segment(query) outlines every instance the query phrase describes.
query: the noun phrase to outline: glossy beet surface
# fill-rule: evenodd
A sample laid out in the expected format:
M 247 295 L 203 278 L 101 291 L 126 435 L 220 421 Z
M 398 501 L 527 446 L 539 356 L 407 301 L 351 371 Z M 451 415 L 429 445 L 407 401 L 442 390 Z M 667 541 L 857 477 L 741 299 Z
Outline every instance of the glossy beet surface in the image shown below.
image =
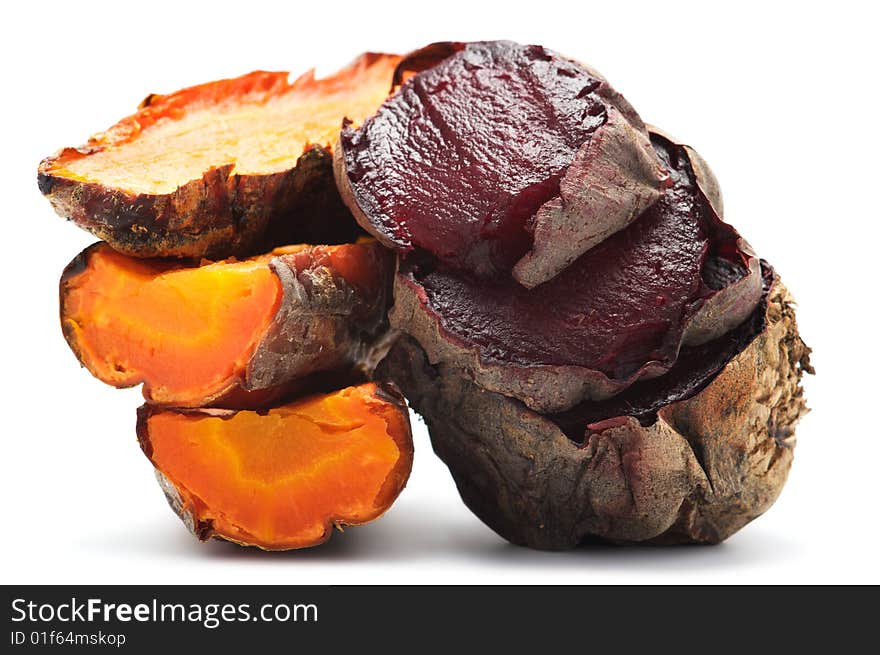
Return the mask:
M 587 70 L 539 46 L 525 46 L 509 42 L 472 43 L 408 80 L 360 129 L 344 129 L 341 139 L 347 175 L 360 209 L 368 216 L 376 235 L 400 250 L 423 248 L 453 266 L 484 277 L 510 269 L 532 244 L 530 220 L 542 205 L 560 193 L 560 181 L 579 150 L 608 119 L 609 103 L 597 92 L 603 82 Z

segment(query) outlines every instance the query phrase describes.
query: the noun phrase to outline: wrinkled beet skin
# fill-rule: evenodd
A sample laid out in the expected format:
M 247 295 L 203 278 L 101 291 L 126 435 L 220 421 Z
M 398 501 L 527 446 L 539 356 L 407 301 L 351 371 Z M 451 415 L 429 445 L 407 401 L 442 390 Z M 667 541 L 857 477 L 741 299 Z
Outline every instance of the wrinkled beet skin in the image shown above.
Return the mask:
M 376 373 L 395 380 L 428 426 L 434 450 L 449 467 L 464 502 L 487 525 L 512 543 L 542 549 L 566 549 L 595 538 L 622 543 L 719 543 L 768 509 L 782 489 L 793 457 L 795 424 L 807 410 L 799 382 L 803 372 L 811 372 L 808 349 L 798 335 L 791 298 L 777 280 L 761 307 L 760 332 L 742 340 L 743 349 L 732 357 L 703 389 L 692 389 L 679 397 L 677 391 L 657 389 L 637 402 L 648 406 L 665 395 L 655 420 L 642 423 L 634 417 L 610 414 L 590 425 L 581 425 L 586 437 L 580 445 L 565 435 L 553 419 L 531 411 L 520 402 L 476 386 L 462 370 L 445 363 L 431 364 L 413 338 L 402 335 Z
M 761 296 L 760 264 L 732 227 L 720 221 L 692 168 L 690 150 L 656 134 L 651 137 L 659 157 L 670 172 L 673 184 L 660 200 L 631 225 L 597 245 L 552 280 L 530 291 L 510 279 L 486 282 L 412 255 L 402 262 L 396 282 L 392 324 L 417 338 L 433 362 L 446 361 L 461 366 L 484 388 L 518 398 L 541 413 L 566 411 L 584 400 L 605 400 L 637 381 L 664 374 L 673 367 L 682 344 L 700 345 L 724 334 L 748 318 Z
M 401 66 L 428 67 L 410 79 L 361 128 L 344 127 L 337 152 L 337 180 L 350 207 L 366 229 L 391 246 L 403 252 L 422 247 L 453 266 L 486 278 L 509 272 L 532 246 L 535 214 L 550 201 L 559 198 L 561 182 L 579 151 L 608 124 L 635 120 L 630 132 L 649 152 L 644 126 L 627 104 L 621 112 L 608 99 L 622 99 L 596 74 L 539 46 L 522 46 L 507 41 L 465 44 L 436 44 L 405 59 Z M 643 175 L 646 180 L 637 198 L 628 190 L 614 199 L 628 222 L 658 196 L 663 171 L 650 152 Z M 556 275 L 578 252 L 547 265 L 531 262 L 521 281 L 529 287 Z M 572 246 L 572 238 L 546 250 L 545 258 Z M 621 177 L 612 165 L 601 172 L 612 180 Z M 623 225 L 602 228 L 613 231 Z M 567 220 L 556 216 L 551 222 Z

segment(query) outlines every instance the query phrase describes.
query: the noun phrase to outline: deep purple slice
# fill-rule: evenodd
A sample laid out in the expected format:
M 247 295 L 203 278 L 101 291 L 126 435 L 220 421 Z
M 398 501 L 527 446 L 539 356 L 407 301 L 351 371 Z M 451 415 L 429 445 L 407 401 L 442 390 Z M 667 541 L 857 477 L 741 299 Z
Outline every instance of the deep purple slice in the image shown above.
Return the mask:
M 701 270 L 709 246 L 708 238 L 693 211 L 672 211 L 667 198 L 630 226 L 599 244 L 552 280 L 530 291 L 511 281 L 480 281 L 445 266 L 417 278 L 426 293 L 430 308 L 440 317 L 442 326 L 452 334 L 465 335 L 487 358 L 523 365 L 582 365 L 616 378 L 627 378 L 647 361 L 669 361 L 678 348 L 685 315 L 701 287 Z M 686 196 L 678 206 L 691 209 Z
M 657 419 L 657 412 L 664 407 L 693 397 L 712 382 L 729 361 L 744 350 L 766 327 L 766 298 L 776 278 L 773 270 L 765 261 L 762 268 L 763 286 L 763 297 L 748 319 L 722 336 L 701 345 L 683 347 L 673 368 L 665 375 L 637 382 L 618 395 L 603 401 L 589 401 L 549 417 L 573 440 L 581 444 L 589 434 L 606 422 L 620 417 L 633 416 L 644 426 L 652 425 Z
M 484 280 L 435 262 L 404 261 L 397 278 L 392 322 L 418 339 L 432 361 L 451 360 L 463 367 L 485 388 L 519 398 L 538 412 L 564 411 L 584 400 L 602 400 L 616 395 L 640 379 L 657 377 L 672 368 L 683 344 L 698 345 L 719 337 L 746 320 L 759 302 L 762 291 L 759 261 L 750 255 L 736 231 L 719 219 L 697 181 L 687 149 L 653 134 L 654 147 L 672 176 L 673 186 L 632 224 L 595 246 L 552 280 L 529 291 L 510 279 Z
M 484 278 L 513 276 L 530 288 L 553 277 L 584 252 L 631 221 L 659 197 L 667 175 L 651 150 L 644 125 L 626 101 L 595 73 L 540 46 L 525 46 L 510 42 L 439 44 L 413 54 L 400 65 L 423 70 L 410 78 L 359 129 L 344 128 L 337 153 L 337 183 L 362 226 L 399 252 L 422 248 L 449 266 Z

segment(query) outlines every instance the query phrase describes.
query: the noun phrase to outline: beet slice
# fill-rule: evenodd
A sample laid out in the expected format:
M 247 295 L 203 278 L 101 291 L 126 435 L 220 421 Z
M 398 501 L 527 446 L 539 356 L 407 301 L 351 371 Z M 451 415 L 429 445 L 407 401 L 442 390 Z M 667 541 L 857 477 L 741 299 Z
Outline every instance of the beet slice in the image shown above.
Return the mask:
M 403 59 L 395 76 L 403 86 L 357 129 L 345 126 L 334 154 L 336 175 L 342 196 L 362 226 L 388 245 L 402 252 L 424 249 L 452 267 L 486 278 L 510 273 L 529 289 L 556 276 L 579 256 L 631 222 L 660 196 L 668 176 L 651 148 L 645 126 L 628 103 L 597 74 L 542 47 L 500 41 L 463 44 L 434 44 Z
M 775 272 L 767 262 L 760 261 L 763 285 L 762 298 L 747 320 L 720 337 L 699 345 L 683 346 L 672 370 L 661 376 L 637 382 L 618 395 L 603 401 L 585 401 L 566 411 L 547 416 L 573 441 L 581 444 L 593 433 L 621 417 L 633 417 L 644 427 L 650 426 L 657 420 L 659 411 L 667 406 L 692 398 L 709 385 L 730 361 L 746 349 L 766 328 L 768 296 L 777 280 Z
M 417 338 L 432 362 L 442 361 L 461 367 L 483 388 L 518 398 L 534 410 L 545 413 L 566 411 L 584 400 L 603 400 L 616 395 L 637 381 L 656 377 L 673 368 L 682 345 L 696 346 L 718 338 L 746 320 L 760 301 L 762 285 L 759 261 L 732 227 L 722 222 L 702 188 L 687 148 L 655 133 L 651 137 L 658 156 L 670 172 L 674 184 L 661 199 L 632 224 L 597 245 L 552 280 L 530 291 L 510 279 L 482 280 L 442 263 L 410 257 L 401 264 L 395 283 L 395 306 L 391 314 L 392 324 Z M 712 176 L 702 162 L 701 177 Z

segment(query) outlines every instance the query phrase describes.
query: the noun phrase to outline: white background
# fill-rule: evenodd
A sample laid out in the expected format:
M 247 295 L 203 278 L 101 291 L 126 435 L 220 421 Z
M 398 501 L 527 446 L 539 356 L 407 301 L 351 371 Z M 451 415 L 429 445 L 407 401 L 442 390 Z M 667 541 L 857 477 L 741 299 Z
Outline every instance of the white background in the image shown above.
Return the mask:
M 331 0 L 303 3 L 241 1 L 230 3 L 6 3 L 0 40 L 2 203 L 0 429 L 2 437 L 0 583 L 387 583 L 880 582 L 877 560 L 880 453 L 877 316 L 878 224 L 877 17 L 867 15 L 869 3 L 783 3 L 557 2 L 361 2 L 349 8 Z M 508 545 L 472 516 L 459 500 L 450 476 L 430 448 L 423 425 L 416 424 L 416 462 L 409 485 L 393 508 L 379 522 L 335 535 L 328 545 L 310 550 L 276 554 L 193 540 L 167 507 L 133 433 L 139 390 L 118 391 L 103 385 L 78 366 L 62 338 L 57 319 L 57 282 L 63 266 L 94 239 L 56 216 L 36 188 L 36 164 L 61 146 L 77 144 L 131 112 L 145 95 L 257 69 L 330 72 L 364 50 L 404 51 L 435 40 L 497 39 L 541 43 L 598 67 L 646 119 L 695 146 L 712 165 L 724 189 L 726 216 L 777 269 L 798 300 L 802 335 L 813 348 L 818 377 L 806 381 L 811 412 L 799 427 L 797 454 L 788 485 L 774 508 L 720 547 L 593 548 L 564 553 L 533 552 Z

